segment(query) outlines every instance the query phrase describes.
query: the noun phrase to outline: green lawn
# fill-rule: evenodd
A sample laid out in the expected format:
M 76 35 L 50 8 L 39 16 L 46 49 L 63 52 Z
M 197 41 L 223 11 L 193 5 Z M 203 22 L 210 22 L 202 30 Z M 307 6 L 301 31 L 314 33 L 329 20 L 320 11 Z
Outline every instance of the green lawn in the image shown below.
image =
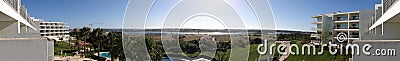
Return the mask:
M 68 44 L 70 43 L 59 41 L 58 41 L 54 43 L 54 54 L 58 56 L 63 55 L 71 56 L 75 54 L 71 53 L 72 51 L 76 51 L 77 49 L 77 47 L 73 45 Z M 61 53 L 62 49 L 64 54 L 61 54 Z
M 324 53 L 321 55 L 307 55 L 307 53 L 304 55 L 298 54 L 300 55 L 290 55 L 287 60 L 288 61 L 304 61 L 302 60 L 307 61 L 348 61 L 348 56 L 342 55 L 334 55 L 330 54 L 328 50 L 324 50 Z M 301 49 L 302 44 L 297 44 L 299 47 L 299 51 L 301 54 L 301 51 L 302 47 Z M 316 48 L 317 53 L 318 52 L 321 51 L 320 48 Z M 292 49 L 293 52 L 295 52 L 295 49 Z
M 251 45 L 250 46 L 250 50 L 248 52 L 249 56 L 248 57 L 248 61 L 254 61 L 259 58 L 260 54 L 258 53 L 257 48 L 259 44 L 253 44 Z M 239 57 L 241 58 L 236 58 L 234 57 L 230 59 L 234 60 L 240 60 L 245 58 L 243 57 L 241 57 L 240 56 L 245 56 L 247 52 L 242 52 L 240 51 L 244 51 L 248 50 L 244 48 L 240 48 L 239 47 L 238 52 L 232 52 L 235 53 L 234 56 L 239 56 Z M 226 57 L 227 59 L 230 57 Z M 228 52 L 230 52 L 229 50 Z

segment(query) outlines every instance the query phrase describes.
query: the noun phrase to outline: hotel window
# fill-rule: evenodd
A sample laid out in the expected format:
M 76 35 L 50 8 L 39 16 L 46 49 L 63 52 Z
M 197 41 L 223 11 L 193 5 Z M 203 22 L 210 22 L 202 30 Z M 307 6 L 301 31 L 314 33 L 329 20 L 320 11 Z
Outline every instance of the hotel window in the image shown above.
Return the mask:
M 342 17 L 337 17 L 337 20 L 340 21 L 345 21 L 349 18 L 346 16 L 340 16 Z
M 336 25 L 336 28 L 334 29 L 347 29 L 348 25 L 346 24 L 340 24 Z
M 352 24 L 353 27 L 359 27 L 359 24 Z
M 353 16 L 353 19 L 351 20 L 359 20 L 359 16 Z

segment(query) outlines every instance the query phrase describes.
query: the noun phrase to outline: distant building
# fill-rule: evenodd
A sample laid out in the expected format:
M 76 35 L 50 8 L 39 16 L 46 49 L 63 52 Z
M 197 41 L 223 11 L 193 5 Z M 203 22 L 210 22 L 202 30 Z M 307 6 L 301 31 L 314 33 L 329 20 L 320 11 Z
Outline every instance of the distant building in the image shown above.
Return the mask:
M 21 0 L 1 0 L 0 3 L 0 49 L 0 61 L 53 61 L 53 55 L 54 45 L 53 41 L 52 41 L 40 36 L 39 30 L 38 27 L 39 25 L 35 18 L 29 16 L 28 12 L 27 14 L 27 9 L 22 5 L 21 4 Z
M 310 43 L 314 44 L 315 45 L 320 45 L 321 43 L 320 34 L 310 34 Z
M 69 40 L 70 34 L 69 36 L 69 32 L 70 32 L 68 27 L 67 24 L 68 23 L 60 22 L 48 22 L 41 20 L 39 20 L 40 26 L 40 30 L 39 28 L 41 36 L 43 36 L 52 40 L 58 41 L 62 41 Z

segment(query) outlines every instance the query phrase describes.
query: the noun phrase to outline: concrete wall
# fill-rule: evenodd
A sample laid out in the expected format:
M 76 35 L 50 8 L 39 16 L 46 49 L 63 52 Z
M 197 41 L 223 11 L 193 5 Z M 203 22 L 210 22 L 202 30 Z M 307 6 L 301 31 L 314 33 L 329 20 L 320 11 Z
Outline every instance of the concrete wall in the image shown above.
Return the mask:
M 396 49 L 396 56 L 380 56 L 364 55 L 362 52 L 362 50 L 360 50 L 360 55 L 358 56 L 359 55 L 354 55 L 353 58 L 354 61 L 396 61 L 400 60 L 400 55 L 398 55 L 400 51 L 400 50 L 397 49 L 400 49 L 400 47 L 397 46 L 400 46 L 400 41 L 393 41 L 377 40 L 368 40 L 370 41 L 364 40 L 359 40 L 362 42 L 354 42 L 352 43 L 359 44 L 359 45 L 361 49 L 364 44 L 370 44 L 372 45 L 372 49 L 368 52 L 371 52 L 371 54 L 377 54 L 375 53 L 376 49 Z M 381 41 L 383 42 L 378 42 Z
M 54 54 L 54 41 L 50 40 L 47 42 L 48 52 L 47 51 L 48 56 L 48 61 L 53 61 L 54 59 L 53 60 Z
M 0 22 L 1 26 L 0 27 L 0 38 L 25 38 L 36 37 L 40 36 L 40 35 L 39 31 L 36 31 L 32 29 L 27 26 L 21 25 L 20 32 L 19 34 L 18 31 L 18 26 L 19 26 L 17 21 L 7 21 L 3 22 Z
M 48 40 L 44 38 L 0 38 L 0 61 L 53 61 L 48 59 L 52 59 L 53 42 Z M 49 54 L 50 53 L 52 54 Z
M 374 16 L 374 10 L 360 10 L 360 14 L 359 12 L 360 18 L 359 24 L 360 28 L 359 29 L 360 39 L 364 38 L 361 36 L 365 35 L 369 35 L 369 31 L 368 33 L 369 29 L 368 31 L 370 21 L 373 20 L 372 16 Z
M 362 39 L 360 40 L 400 40 L 400 23 L 396 22 L 386 22 L 382 24 L 384 25 L 383 26 L 381 25 L 377 26 L 376 28 L 372 30 L 373 33 L 377 33 L 375 34 L 366 34 L 362 35 Z
M 5 27 L 1 30 L 0 31 L 0 38 L 13 38 L 17 37 L 18 33 L 18 23 L 15 21 L 11 22 L 6 22 L 10 24 L 8 25 L 2 25 L 4 24 L 0 25 Z

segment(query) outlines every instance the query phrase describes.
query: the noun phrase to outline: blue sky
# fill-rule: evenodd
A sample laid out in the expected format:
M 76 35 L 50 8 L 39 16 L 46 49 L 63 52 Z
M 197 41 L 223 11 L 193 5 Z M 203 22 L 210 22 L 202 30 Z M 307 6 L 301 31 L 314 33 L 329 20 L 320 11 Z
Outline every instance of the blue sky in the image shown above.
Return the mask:
M 125 7 L 128 1 L 129 0 L 21 0 L 26 7 L 31 16 L 43 19 L 46 21 L 60 21 L 67 22 L 71 28 L 80 27 L 86 26 L 91 23 L 101 23 L 99 24 L 94 24 L 95 27 L 108 28 L 120 28 L 121 26 L 125 10 Z M 276 28 L 279 29 L 292 30 L 296 30 L 311 31 L 311 28 L 316 26 L 310 23 L 314 20 L 311 16 L 325 13 L 329 13 L 339 11 L 345 12 L 349 11 L 362 10 L 370 10 L 374 8 L 374 4 L 379 3 L 381 0 L 269 0 L 276 20 Z
M 31 16 L 46 20 L 47 21 L 60 21 L 65 22 L 69 24 L 70 28 L 81 27 L 86 26 L 91 23 L 100 23 L 92 25 L 95 27 L 108 28 L 122 27 L 121 26 L 126 6 L 128 0 L 22 0 L 23 5 L 27 8 Z

